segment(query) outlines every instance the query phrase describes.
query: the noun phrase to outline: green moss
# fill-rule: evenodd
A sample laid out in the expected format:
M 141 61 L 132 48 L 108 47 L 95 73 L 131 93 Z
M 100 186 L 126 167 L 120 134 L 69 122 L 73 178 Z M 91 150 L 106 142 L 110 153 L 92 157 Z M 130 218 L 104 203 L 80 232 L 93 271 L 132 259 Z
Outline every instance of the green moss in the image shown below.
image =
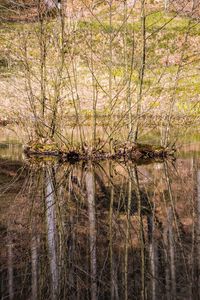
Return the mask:
M 46 143 L 48 142 L 41 143 L 36 141 L 32 141 L 29 145 L 29 146 L 31 149 L 32 150 L 42 152 L 55 151 L 59 150 L 59 146 L 55 143 Z

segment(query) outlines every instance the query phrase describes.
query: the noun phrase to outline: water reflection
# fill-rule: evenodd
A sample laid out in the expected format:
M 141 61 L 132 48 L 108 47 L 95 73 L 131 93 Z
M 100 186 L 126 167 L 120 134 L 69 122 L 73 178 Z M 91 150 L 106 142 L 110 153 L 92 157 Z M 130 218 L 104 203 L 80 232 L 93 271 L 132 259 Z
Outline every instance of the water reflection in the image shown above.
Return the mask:
M 55 176 L 54 167 L 46 167 L 45 170 L 45 177 L 46 191 L 44 199 L 45 199 L 46 221 L 47 233 L 48 255 L 49 263 L 50 267 L 51 281 L 51 291 L 52 299 L 56 299 L 58 296 L 58 266 L 56 246 L 57 229 L 56 226 L 56 207 L 55 203 L 56 199 L 56 190 L 54 186 L 55 180 Z
M 4 159 L 9 158 L 11 160 L 22 160 L 22 146 L 20 144 L 10 143 L 6 141 L 2 141 L 4 142 L 0 142 L 0 157 Z
M 22 160 L 22 145 L 19 141 L 18 135 L 16 134 L 15 130 L 12 131 L 6 128 L 0 126 L 0 157 L 1 159 L 5 159 L 7 158 L 11 160 Z
M 99 164 L 81 163 L 74 165 L 43 161 L 25 166 L 20 176 L 12 173 L 6 174 L 14 184 L 1 191 L 1 283 L 1 291 L 2 299 L 160 299 L 198 299 L 200 295 L 199 285 L 200 281 L 200 183 L 199 160 L 195 157 L 191 159 L 178 159 L 175 165 L 168 162 L 137 166 L 132 163 L 123 163 L 110 161 Z M 1 173 L 1 177 L 6 175 Z

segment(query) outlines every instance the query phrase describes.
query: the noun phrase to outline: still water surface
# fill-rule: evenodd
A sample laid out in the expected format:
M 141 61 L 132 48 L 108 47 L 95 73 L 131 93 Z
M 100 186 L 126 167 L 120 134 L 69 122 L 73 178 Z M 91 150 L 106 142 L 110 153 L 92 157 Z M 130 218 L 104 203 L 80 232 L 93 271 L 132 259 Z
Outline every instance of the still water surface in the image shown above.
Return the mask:
M 82 162 L 74 165 L 64 164 L 49 160 L 43 161 L 28 161 L 23 158 L 21 145 L 9 140 L 2 140 L 0 144 L 0 261 L 1 299 L 149 299 L 200 299 L 200 143 L 194 142 L 182 148 L 176 161 L 156 162 L 146 165 L 136 165 L 130 162 L 118 162 L 110 161 L 94 164 Z

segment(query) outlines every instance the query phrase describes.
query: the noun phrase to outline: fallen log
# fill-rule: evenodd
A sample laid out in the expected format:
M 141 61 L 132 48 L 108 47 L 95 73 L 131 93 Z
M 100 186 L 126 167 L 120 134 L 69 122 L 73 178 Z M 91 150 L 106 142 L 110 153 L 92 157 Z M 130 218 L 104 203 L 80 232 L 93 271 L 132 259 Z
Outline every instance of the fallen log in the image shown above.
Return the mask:
M 27 157 L 36 156 L 47 156 L 58 157 L 61 161 L 76 162 L 83 160 L 86 161 L 90 160 L 93 161 L 97 161 L 109 159 L 116 160 L 130 160 L 134 161 L 145 160 L 160 158 L 164 159 L 165 158 L 174 155 L 175 149 L 164 148 L 164 147 L 145 144 L 133 143 L 128 142 L 117 146 L 113 149 L 113 154 L 107 151 L 86 147 L 82 147 L 82 149 L 77 150 L 73 149 L 68 151 L 63 151 L 56 146 L 56 144 L 36 144 L 32 143 L 31 145 L 26 145 L 24 148 L 24 152 Z

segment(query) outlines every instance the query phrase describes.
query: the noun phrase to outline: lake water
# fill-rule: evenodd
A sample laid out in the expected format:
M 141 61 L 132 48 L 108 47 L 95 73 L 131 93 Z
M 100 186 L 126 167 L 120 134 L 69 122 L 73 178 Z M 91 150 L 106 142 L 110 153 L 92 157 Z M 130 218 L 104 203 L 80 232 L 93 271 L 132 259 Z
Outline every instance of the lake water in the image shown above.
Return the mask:
M 197 136 L 182 147 L 178 153 L 176 161 L 155 162 L 147 165 L 136 165 L 131 162 L 121 162 L 107 161 L 94 164 L 81 162 L 77 164 L 60 164 L 55 160 L 28 160 L 23 157 L 21 144 L 8 135 L 2 134 L 0 141 L 0 255 L 1 299 L 152 299 L 200 299 L 200 144 Z

